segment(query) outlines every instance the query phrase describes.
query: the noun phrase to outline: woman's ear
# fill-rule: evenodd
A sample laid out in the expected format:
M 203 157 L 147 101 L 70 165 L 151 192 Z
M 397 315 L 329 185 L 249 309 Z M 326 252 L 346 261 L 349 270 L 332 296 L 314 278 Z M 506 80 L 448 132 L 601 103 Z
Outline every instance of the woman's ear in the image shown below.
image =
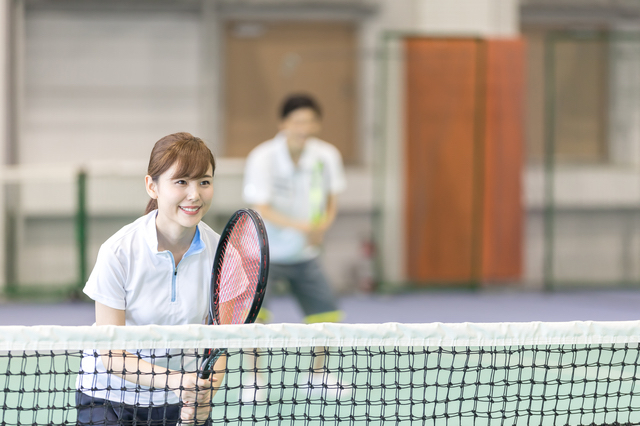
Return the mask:
M 152 199 L 156 199 L 158 198 L 157 191 L 157 184 L 151 176 L 147 175 L 146 177 L 145 175 L 145 187 L 148 194 Z

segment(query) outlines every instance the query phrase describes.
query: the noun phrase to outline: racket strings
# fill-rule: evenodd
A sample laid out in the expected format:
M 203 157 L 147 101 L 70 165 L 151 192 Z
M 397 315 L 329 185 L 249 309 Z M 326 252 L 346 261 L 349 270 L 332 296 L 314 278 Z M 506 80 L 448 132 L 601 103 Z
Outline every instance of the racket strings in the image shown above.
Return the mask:
M 221 261 L 222 266 L 218 276 L 219 324 L 233 324 L 244 323 L 253 303 L 260 275 L 261 259 L 260 243 L 256 227 L 252 220 L 247 216 L 241 216 L 224 242 L 224 255 Z

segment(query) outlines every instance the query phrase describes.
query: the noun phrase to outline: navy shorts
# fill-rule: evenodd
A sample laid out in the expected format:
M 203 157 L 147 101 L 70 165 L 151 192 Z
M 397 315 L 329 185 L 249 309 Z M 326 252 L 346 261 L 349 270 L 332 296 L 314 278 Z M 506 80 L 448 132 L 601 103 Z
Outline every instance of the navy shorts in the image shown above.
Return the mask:
M 268 301 L 272 294 L 276 283 L 283 280 L 288 283 L 290 290 L 299 303 L 304 313 L 307 322 L 338 322 L 342 315 L 338 308 L 334 294 L 318 259 L 314 258 L 308 261 L 291 264 L 284 264 L 270 263 L 267 288 L 264 305 L 268 310 Z
M 77 390 L 76 395 L 77 417 L 77 425 L 124 425 L 164 425 L 171 426 L 176 425 L 180 417 L 181 404 L 168 404 L 160 406 L 149 407 L 139 406 L 133 406 L 112 401 L 91 397 Z M 204 425 L 211 426 L 211 420 L 209 419 Z

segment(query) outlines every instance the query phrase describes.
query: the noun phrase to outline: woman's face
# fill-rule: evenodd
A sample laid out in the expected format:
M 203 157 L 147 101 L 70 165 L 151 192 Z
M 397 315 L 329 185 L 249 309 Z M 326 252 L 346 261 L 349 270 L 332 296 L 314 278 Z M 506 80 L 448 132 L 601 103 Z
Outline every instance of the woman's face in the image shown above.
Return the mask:
M 196 226 L 207 212 L 211 204 L 213 196 L 213 187 L 212 183 L 213 169 L 210 165 L 205 175 L 197 179 L 173 176 L 178 166 L 174 165 L 158 177 L 157 181 L 153 181 L 149 175 L 146 180 L 147 191 L 151 197 L 157 199 L 158 205 L 158 221 L 169 226 L 177 225 L 183 228 L 192 228 Z

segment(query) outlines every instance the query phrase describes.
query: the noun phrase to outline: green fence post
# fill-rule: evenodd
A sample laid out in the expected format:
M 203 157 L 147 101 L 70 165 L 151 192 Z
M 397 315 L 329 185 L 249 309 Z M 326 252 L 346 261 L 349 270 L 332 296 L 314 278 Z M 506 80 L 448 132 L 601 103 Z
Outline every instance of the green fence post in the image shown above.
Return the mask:
M 78 281 L 74 292 L 76 297 L 80 295 L 87 278 L 87 257 L 86 253 L 87 249 L 87 234 L 86 230 L 87 222 L 86 193 L 86 186 L 87 174 L 85 170 L 81 168 L 78 172 L 77 179 L 77 205 L 75 221 L 75 229 L 77 246 L 78 264 Z

